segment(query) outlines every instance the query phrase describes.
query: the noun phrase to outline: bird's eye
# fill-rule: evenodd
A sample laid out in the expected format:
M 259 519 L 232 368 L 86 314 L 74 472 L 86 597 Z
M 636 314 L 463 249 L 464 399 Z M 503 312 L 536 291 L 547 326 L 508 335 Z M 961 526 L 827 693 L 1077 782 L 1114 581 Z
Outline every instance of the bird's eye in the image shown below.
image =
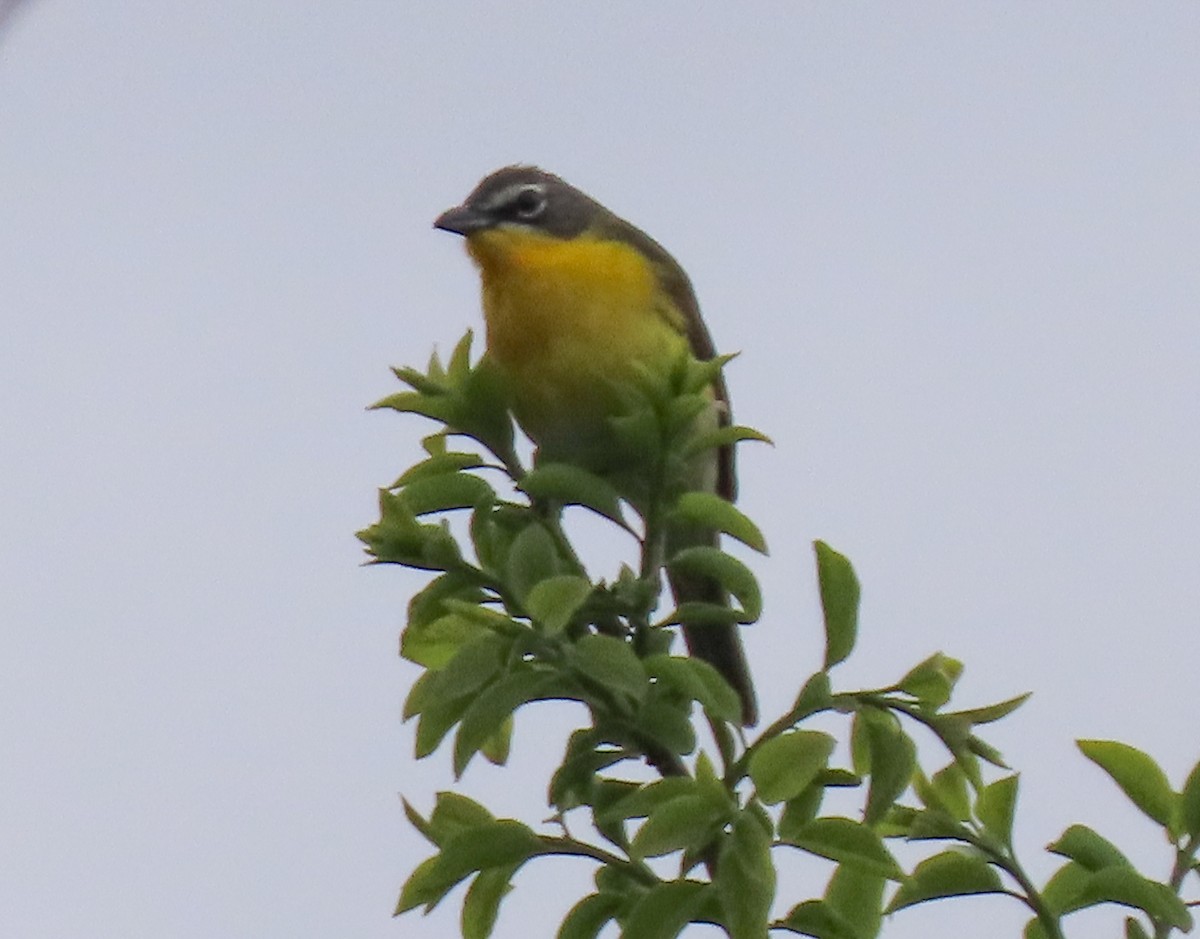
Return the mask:
M 512 208 L 518 217 L 527 220 L 537 218 L 546 208 L 546 197 L 540 186 L 530 186 L 519 191 L 512 201 Z

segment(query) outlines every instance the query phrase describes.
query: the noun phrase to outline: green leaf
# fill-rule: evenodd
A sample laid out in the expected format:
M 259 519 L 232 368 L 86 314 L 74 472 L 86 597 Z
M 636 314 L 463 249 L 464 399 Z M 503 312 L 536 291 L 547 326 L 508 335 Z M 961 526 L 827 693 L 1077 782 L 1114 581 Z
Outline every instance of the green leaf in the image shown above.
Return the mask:
M 507 465 L 516 465 L 517 460 L 513 448 L 514 430 L 503 379 L 493 362 L 485 355 L 474 369 L 469 371 L 461 380 L 461 395 L 450 421 L 454 429 L 481 442 Z
M 417 569 L 443 571 L 459 566 L 462 560 L 457 543 L 445 525 L 419 523 L 402 497 L 387 490 L 379 490 L 380 520 L 356 534 L 377 563 L 394 563 Z
M 415 743 L 415 755 L 417 759 L 422 759 L 435 751 L 451 728 L 458 723 L 471 701 L 469 696 L 456 695 L 452 698 L 446 698 L 424 704 L 421 708 L 417 727 Z
M 990 723 L 1000 719 L 1013 712 L 1027 701 L 1032 693 L 1026 693 L 989 706 L 952 712 L 947 712 L 945 716 L 961 718 L 972 725 L 978 725 Z
M 413 826 L 428 840 L 432 843 L 436 844 L 436 840 L 428 820 L 424 819 L 408 801 L 407 799 L 402 797 L 402 804 L 406 817 Z
M 1060 915 L 1077 908 L 1076 898 L 1080 895 L 1093 873 L 1073 860 L 1059 868 L 1051 877 L 1042 890 L 1042 899 L 1047 908 L 1055 914 Z
M 513 642 L 508 638 L 485 633 L 460 648 L 440 671 L 428 672 L 422 676 L 406 703 L 404 713 L 405 718 L 445 703 L 463 699 L 494 679 L 500 673 Z
M 530 524 L 539 524 L 538 518 L 532 509 L 507 503 L 497 503 L 479 506 L 471 513 L 469 531 L 472 546 L 481 569 L 504 577 L 513 544 L 519 534 Z
M 537 583 L 525 596 L 525 606 L 531 617 L 548 635 L 561 632 L 592 593 L 592 584 L 583 577 L 567 574 L 548 578 Z
M 762 607 L 761 593 L 756 579 L 748 567 L 736 558 L 716 548 L 708 546 L 696 546 L 679 551 L 668 562 L 668 569 L 673 573 L 690 577 L 709 578 L 716 581 L 740 603 L 743 613 L 739 618 L 739 622 L 753 622 L 760 616 Z
M 398 379 L 423 395 L 437 396 L 445 393 L 446 389 L 443 372 L 435 349 L 430 359 L 428 376 L 411 367 L 393 367 L 391 370 Z M 391 406 L 382 402 L 378 402 L 367 407 L 369 410 Z
M 1132 867 L 1131 863 L 1116 846 L 1087 826 L 1077 824 L 1069 827 L 1058 840 L 1046 847 L 1051 852 L 1072 859 L 1088 871 L 1095 871 L 1112 866 Z
M 445 395 L 445 390 L 418 378 L 417 373 L 407 372 L 403 379 L 413 384 L 420 383 L 423 387 L 418 391 L 398 392 L 387 396 L 369 406 L 367 410 L 389 409 L 404 413 L 414 413 L 437 421 L 446 422 L 454 415 L 454 402 Z
M 439 856 L 439 864 L 446 876 L 451 877 L 457 882 L 472 872 L 496 868 L 514 869 L 530 857 L 540 852 L 540 843 L 533 831 L 523 824 L 511 819 L 499 819 L 480 824 L 464 830 L 449 840 Z
M 958 722 L 956 720 L 947 725 L 943 718 L 933 717 L 930 722 L 931 726 L 951 751 L 955 759 L 955 763 L 966 777 L 971 789 L 977 792 L 985 786 L 978 758 L 968 748 L 964 746 L 965 738 L 960 741 L 954 729 Z
M 644 893 L 646 882 L 637 876 L 634 869 L 622 866 L 604 865 L 596 869 L 593 879 L 599 892 L 618 896 L 623 899 Z
M 489 484 L 478 476 L 464 473 L 445 473 L 437 475 L 424 476 L 406 485 L 399 493 L 415 517 L 431 513 L 472 507 L 495 499 L 495 492 Z
M 954 754 L 957 760 L 962 764 L 962 752 L 967 744 L 970 737 L 971 725 L 966 721 L 948 714 L 928 714 L 928 726 L 942 739 L 945 744 Z M 980 786 L 983 782 L 966 764 L 959 767 Z
M 511 639 L 529 629 L 525 624 L 516 622 L 511 617 L 478 603 L 460 600 L 454 597 L 447 597 L 443 601 L 446 610 L 477 623 L 491 631 Z
M 917 865 L 908 881 L 901 885 L 887 908 L 888 913 L 919 903 L 944 897 L 1003 892 L 1003 887 L 998 874 L 987 862 L 977 855 L 950 850 L 929 858 Z
M 745 810 L 734 820 L 731 831 L 721 844 L 717 869 L 716 888 L 724 918 L 731 939 L 766 939 L 770 908 L 774 898 L 776 872 L 770 856 L 770 837 L 757 817 Z
M 987 832 L 1001 844 L 1011 848 L 1013 822 L 1018 789 L 1019 776 L 1014 774 L 996 781 L 986 786 L 977 797 L 975 805 L 975 813 Z
M 610 418 L 609 423 L 613 431 L 616 452 L 623 454 L 634 454 L 641 458 L 636 461 L 635 470 L 644 470 L 645 466 L 652 464 L 662 453 L 662 441 L 659 424 L 653 412 L 647 408 L 642 409 Z
M 657 884 L 637 901 L 625 922 L 621 935 L 627 939 L 674 939 L 692 919 L 704 900 L 710 885 L 696 881 L 681 880 Z
M 737 807 L 736 797 L 726 787 L 725 783 L 718 775 L 711 759 L 706 752 L 702 751 L 698 754 L 695 764 L 694 774 L 698 791 L 702 794 L 715 806 L 724 810 L 730 810 Z
M 936 710 L 949 700 L 954 686 L 964 669 L 961 662 L 938 652 L 912 668 L 897 684 L 903 691 L 913 696 L 926 707 Z
M 1110 866 L 1095 872 L 1089 877 L 1076 901 L 1079 908 L 1103 902 L 1110 902 L 1141 909 L 1153 918 L 1185 932 L 1190 931 L 1192 924 L 1192 918 L 1185 904 L 1166 885 L 1146 879 L 1131 868 L 1119 866 Z
M 1115 741 L 1095 740 L 1077 740 L 1077 745 L 1086 757 L 1104 769 L 1140 810 L 1168 830 L 1174 831 L 1180 801 L 1160 767 L 1149 755 L 1129 745 Z
M 979 760 L 965 743 L 965 738 L 960 740 L 955 731 L 956 721 L 949 726 L 939 717 L 933 716 L 930 721 L 931 726 L 950 750 L 954 756 L 956 764 L 964 774 L 971 788 L 977 792 L 985 785 Z
M 1126 939 L 1152 939 L 1150 933 L 1146 931 L 1139 921 L 1132 917 L 1127 917 L 1125 921 L 1125 933 Z
M 913 826 L 921 812 L 915 808 L 898 804 L 894 804 L 882 820 L 876 823 L 872 828 L 884 838 L 909 838 Z
M 479 454 L 463 452 L 447 452 L 443 450 L 416 464 L 403 473 L 390 488 L 395 490 L 423 478 L 455 473 L 468 469 L 475 469 L 483 466 L 484 462 Z M 439 435 L 436 439 L 441 440 L 444 447 L 444 437 Z
M 808 823 L 816 817 L 825 796 L 825 787 L 818 778 L 797 796 L 787 801 L 778 824 L 779 837 L 786 842 L 792 842 Z
M 444 847 L 452 839 L 463 831 L 487 824 L 495 820 L 491 813 L 483 806 L 467 797 L 451 791 L 437 792 L 435 806 L 427 824 L 430 839 L 440 847 Z
M 672 776 L 638 786 L 604 807 L 596 805 L 596 818 L 601 821 L 646 817 L 659 806 L 686 796 L 699 796 L 699 788 L 696 780 L 686 776 Z
M 450 361 L 446 369 L 446 374 L 454 381 L 461 382 L 470 370 L 470 350 L 473 337 L 473 333 L 469 330 L 456 344 L 452 352 Z
M 571 734 L 563 761 L 554 774 L 550 783 L 548 802 L 561 812 L 590 803 L 598 813 L 601 808 L 601 793 L 605 786 L 617 783 L 597 777 L 598 772 L 625 758 L 623 750 L 601 745 L 602 736 L 594 729 L 579 729 Z
M 557 939 L 596 939 L 603 927 L 615 917 L 621 905 L 621 898 L 614 894 L 606 893 L 590 894 L 577 903 L 566 916 L 557 934 Z
M 471 701 L 463 715 L 461 725 L 456 736 L 453 763 L 455 777 L 459 778 L 471 758 L 500 727 L 516 708 L 530 701 L 540 698 L 556 680 L 554 676 L 530 667 L 518 667 L 483 691 Z
M 793 931 L 820 939 L 860 939 L 860 935 L 850 922 L 823 900 L 808 900 L 794 907 L 783 920 L 783 924 Z
M 892 880 L 902 880 L 904 876 L 897 863 L 883 843 L 879 835 L 868 826 L 847 818 L 835 817 L 816 818 L 787 838 L 788 843 L 808 852 L 843 864 L 861 867 Z
M 860 594 L 859 582 L 848 559 L 821 541 L 816 541 L 814 545 L 816 554 L 820 594 L 825 623 L 826 645 L 823 669 L 827 670 L 847 658 L 853 649 L 856 641 L 858 609 Z
M 649 692 L 634 716 L 633 724 L 638 733 L 671 753 L 684 754 L 692 752 L 696 745 L 695 729 L 692 722 L 690 702 L 680 699 L 676 693 L 660 684 L 649 685 Z
M 486 869 L 477 874 L 467 891 L 462 908 L 461 923 L 463 939 L 488 939 L 494 928 L 498 913 L 500 902 L 512 888 L 510 880 L 517 867 L 511 865 Z
M 756 551 L 766 555 L 767 549 L 764 537 L 758 527 L 749 518 L 726 499 L 714 493 L 698 491 L 684 493 L 677 501 L 671 512 L 672 521 L 727 534 Z
M 461 718 L 476 691 L 492 681 L 501 673 L 512 642 L 510 638 L 492 635 L 483 637 L 463 648 L 445 668 L 438 672 L 427 672 L 418 682 L 405 705 L 405 715 L 420 714 L 416 737 L 416 757 L 422 758 L 435 750 L 445 735 Z
M 725 605 L 700 601 L 684 601 L 661 622 L 654 625 L 658 627 L 677 625 L 699 628 L 733 626 L 746 622 L 744 613 Z
M 936 773 L 929 782 L 932 798 L 928 800 L 918 784 L 917 790 L 923 801 L 932 808 L 939 808 L 958 820 L 964 820 L 970 817 L 970 801 L 965 773 L 957 763 L 952 763 Z
M 570 650 L 570 665 L 577 673 L 592 681 L 598 688 L 617 693 L 636 702 L 644 699 L 649 689 L 648 678 L 642 663 L 627 642 L 612 636 L 590 634 L 581 638 Z
M 790 731 L 766 740 L 752 750 L 748 769 L 760 799 L 769 805 L 794 798 L 806 789 L 826 766 L 837 742 L 829 734 L 813 731 Z
M 704 660 L 692 657 L 661 655 L 652 655 L 644 660 L 645 669 L 650 676 L 669 685 L 687 698 L 698 701 L 711 716 L 733 723 L 740 723 L 741 709 L 740 697 L 714 667 Z
M 433 579 L 409 601 L 407 611 L 407 629 L 419 628 L 444 615 L 448 611 L 444 603 L 449 599 L 456 599 L 474 606 L 484 600 L 485 594 L 479 587 L 475 579 L 459 572 L 449 572 Z
M 975 754 L 1000 769 L 1009 769 L 1000 752 L 976 736 L 972 735 L 966 739 L 966 747 L 969 752 Z M 948 714 L 943 717 L 953 717 Z
M 870 779 L 864 819 L 868 824 L 874 824 L 884 818 L 892 805 L 909 786 L 916 764 L 916 749 L 911 739 L 903 732 L 894 718 L 889 714 L 869 710 L 861 711 L 870 757 Z
M 799 719 L 829 708 L 832 704 L 831 683 L 827 672 L 822 671 L 814 674 L 806 682 L 792 707 L 792 712 Z
M 437 457 L 445 455 L 449 452 L 448 445 L 449 433 L 445 430 L 440 430 L 427 435 L 421 439 L 421 446 L 428 456 L 433 457 Z
M 852 926 L 860 939 L 874 939 L 880 932 L 882 921 L 882 905 L 885 877 L 856 866 L 839 865 L 835 870 L 826 888 L 824 898 L 826 904 Z
M 857 788 L 863 784 L 863 778 L 844 768 L 833 767 L 825 769 L 818 777 L 817 782 L 824 787 L 851 788 Z
M 407 660 L 431 669 L 442 669 L 462 650 L 487 634 L 486 630 L 477 623 L 451 612 L 429 622 L 412 624 L 401 633 L 400 655 Z
M 860 708 L 856 710 L 852 719 L 850 737 L 851 764 L 852 772 L 861 777 L 869 776 L 871 770 L 871 758 L 868 714 L 874 714 L 879 718 L 879 713 L 872 710 Z M 893 719 L 885 714 L 883 719 Z
M 488 761 L 495 765 L 501 766 L 506 764 L 510 752 L 512 732 L 515 725 L 511 714 L 501 722 L 497 730 L 482 743 L 479 750 Z
M 716 810 L 707 797 L 698 794 L 679 796 L 654 808 L 633 838 L 630 851 L 631 857 L 636 860 L 664 855 L 679 850 L 699 848 L 711 840 L 716 830 L 724 819 L 724 813 Z
M 961 822 L 945 812 L 933 808 L 914 813 L 909 822 L 907 838 L 912 841 L 929 840 L 966 840 L 971 833 Z
M 1188 776 L 1184 786 L 1180 800 L 1180 818 L 1183 829 L 1186 834 L 1194 838 L 1200 835 L 1200 763 L 1197 763 Z
M 562 463 L 542 463 L 521 478 L 520 488 L 533 498 L 569 505 L 581 505 L 614 522 L 623 528 L 630 529 L 621 512 L 619 492 L 608 481 L 579 467 Z
M 1027 921 L 1026 925 L 1022 932 L 1023 939 L 1051 939 L 1051 937 L 1042 923 L 1038 918 L 1034 918 Z
M 636 789 L 638 784 L 631 781 L 597 777 L 587 791 L 590 802 L 594 809 L 593 815 L 595 827 L 600 834 L 627 854 L 629 842 L 623 819 L 605 819 L 602 813 L 632 790 Z M 597 886 L 601 886 L 600 878 L 607 868 L 602 868 L 597 871 Z
M 398 916 L 418 906 L 425 906 L 427 912 L 434 908 L 446 894 L 459 882 L 469 875 L 469 871 L 455 878 L 449 875 L 443 867 L 441 855 L 435 855 L 422 861 L 407 879 L 402 887 L 394 914 Z
M 514 540 L 506 560 L 506 581 L 516 595 L 523 600 L 534 586 L 544 580 L 565 572 L 553 538 L 541 522 L 533 522 L 520 531 Z
M 687 448 L 688 456 L 708 450 L 751 440 L 770 444 L 774 443 L 768 436 L 750 427 L 735 425 L 720 427 L 714 430 L 698 434 L 691 440 Z
M 506 868 L 505 881 L 525 856 L 537 846 L 535 840 L 527 851 L 518 842 L 527 843 L 527 837 L 532 838 L 532 833 L 514 821 L 496 822 L 490 819 L 455 835 L 443 831 L 452 847 L 422 862 L 405 883 L 395 913 L 398 915 L 419 905 L 424 905 L 427 913 L 456 885 L 476 870 L 491 867 L 492 855 L 511 856 L 513 866 Z M 483 854 L 477 857 L 464 852 L 454 846 L 464 838 L 470 841 L 478 837 Z
M 738 357 L 739 352 L 716 355 L 707 359 L 698 359 L 688 353 L 680 357 L 675 370 L 682 373 L 682 377 L 676 376 L 673 380 L 677 386 L 689 391 L 708 393 L 709 388 L 720 378 L 726 365 Z
M 666 411 L 662 415 L 664 427 L 668 435 L 667 439 L 673 442 L 685 438 L 693 438 L 697 420 L 702 415 L 712 415 L 713 409 L 711 398 L 706 392 L 680 395 L 668 403 Z

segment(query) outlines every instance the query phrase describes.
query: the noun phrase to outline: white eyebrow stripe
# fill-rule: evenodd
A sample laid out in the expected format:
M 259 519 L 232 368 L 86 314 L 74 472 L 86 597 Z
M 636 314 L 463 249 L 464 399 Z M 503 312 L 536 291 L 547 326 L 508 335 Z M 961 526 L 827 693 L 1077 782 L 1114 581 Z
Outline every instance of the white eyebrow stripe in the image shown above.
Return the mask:
M 486 200 L 483 207 L 486 210 L 493 210 L 514 203 L 522 193 L 532 191 L 544 197 L 546 190 L 545 185 L 540 183 L 516 183 L 504 188 Z

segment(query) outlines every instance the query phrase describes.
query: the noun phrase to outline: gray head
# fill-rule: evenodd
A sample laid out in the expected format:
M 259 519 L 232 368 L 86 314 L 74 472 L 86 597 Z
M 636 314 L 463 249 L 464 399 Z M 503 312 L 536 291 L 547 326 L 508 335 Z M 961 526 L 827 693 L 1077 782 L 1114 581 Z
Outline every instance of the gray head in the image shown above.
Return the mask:
M 561 239 L 570 239 L 591 228 L 601 227 L 608 228 L 614 223 L 624 224 L 600 204 L 559 177 L 533 166 L 517 165 L 499 169 L 483 179 L 462 204 L 446 211 L 434 221 L 436 228 L 467 236 L 477 232 L 502 226 L 522 227 Z

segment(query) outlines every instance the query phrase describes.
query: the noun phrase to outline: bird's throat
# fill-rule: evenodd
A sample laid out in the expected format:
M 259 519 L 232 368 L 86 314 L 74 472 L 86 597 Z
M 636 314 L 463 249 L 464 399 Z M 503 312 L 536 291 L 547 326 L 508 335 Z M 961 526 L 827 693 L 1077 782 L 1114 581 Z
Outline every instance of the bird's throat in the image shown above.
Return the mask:
M 481 272 L 488 353 L 500 368 L 510 392 L 514 412 L 526 433 L 545 450 L 572 450 L 585 444 L 602 446 L 608 418 L 621 409 L 615 388 L 627 382 L 631 362 L 640 361 L 652 367 L 672 361 L 687 342 L 672 323 L 676 314 L 661 290 L 656 272 L 643 255 L 624 242 L 581 236 L 568 241 L 522 230 L 498 228 L 470 236 L 467 247 Z

